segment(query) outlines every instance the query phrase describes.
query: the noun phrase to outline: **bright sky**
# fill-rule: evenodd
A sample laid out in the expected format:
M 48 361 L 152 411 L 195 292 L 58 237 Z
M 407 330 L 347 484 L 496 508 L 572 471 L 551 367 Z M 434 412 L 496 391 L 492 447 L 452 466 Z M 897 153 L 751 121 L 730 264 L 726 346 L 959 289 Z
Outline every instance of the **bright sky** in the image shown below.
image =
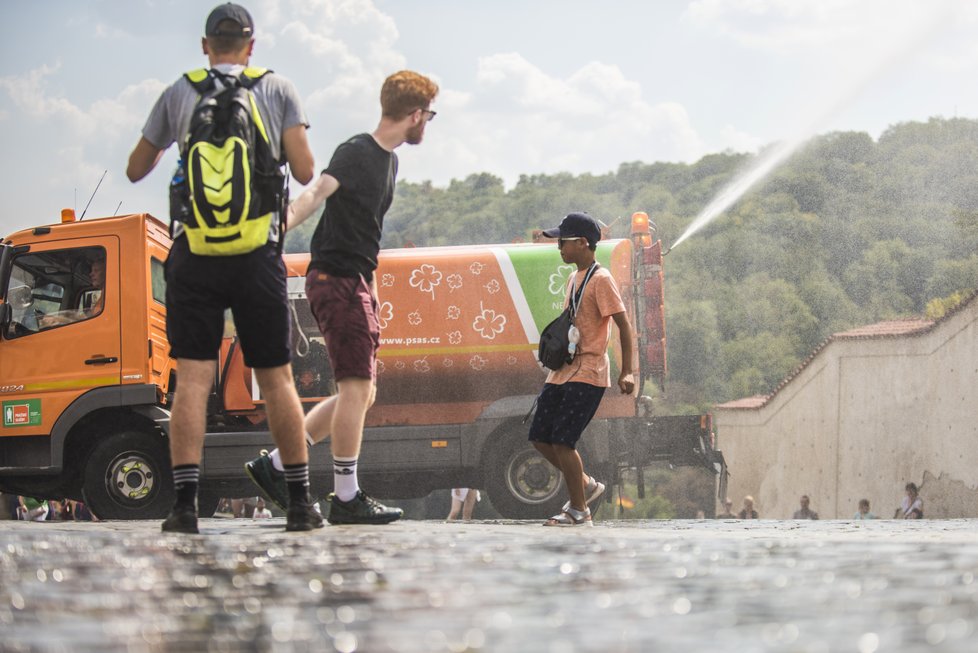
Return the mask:
M 401 147 L 401 181 L 430 180 L 441 187 L 476 172 L 490 172 L 514 186 L 520 174 L 608 172 L 629 161 L 694 162 L 704 154 L 726 150 L 753 151 L 765 144 L 832 130 L 868 131 L 875 138 L 891 124 L 937 116 L 978 118 L 977 3 L 898 0 L 585 0 L 253 0 L 242 2 L 255 17 L 257 42 L 252 62 L 291 77 L 303 98 L 312 127 L 309 137 L 320 168 L 338 143 L 355 133 L 372 130 L 379 117 L 378 92 L 385 75 L 407 67 L 436 78 L 443 91 L 432 107 L 439 112 L 420 147 Z M 0 235 L 32 225 L 57 221 L 62 207 L 84 208 L 104 171 L 106 176 L 88 211 L 88 217 L 143 211 L 167 218 L 166 188 L 176 157 L 173 147 L 155 171 L 135 186 L 125 178 L 125 163 L 154 101 L 182 72 L 207 65 L 198 44 L 211 3 L 187 0 L 48 0 L 7 3 L 0 26 L 0 124 L 3 132 Z

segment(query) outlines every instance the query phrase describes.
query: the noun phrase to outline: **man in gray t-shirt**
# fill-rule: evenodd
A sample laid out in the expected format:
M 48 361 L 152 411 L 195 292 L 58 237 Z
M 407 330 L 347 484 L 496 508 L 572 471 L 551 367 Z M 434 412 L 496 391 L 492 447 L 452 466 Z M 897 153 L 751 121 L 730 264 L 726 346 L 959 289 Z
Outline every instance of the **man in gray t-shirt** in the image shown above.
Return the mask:
M 303 412 L 293 381 L 290 360 L 291 319 L 288 305 L 285 267 L 275 242 L 269 242 L 251 252 L 230 256 L 200 256 L 190 251 L 186 234 L 176 233 L 166 264 L 167 333 L 172 356 L 176 358 L 179 377 L 170 419 L 170 449 L 176 500 L 162 530 L 197 534 L 196 501 L 206 413 L 224 328 L 224 310 L 231 309 L 246 364 L 252 368 L 266 402 L 270 428 L 281 453 L 289 493 L 286 530 L 310 530 L 323 527 L 323 520 L 313 508 L 308 493 L 308 454 L 304 437 Z M 314 175 L 314 162 L 306 135 L 307 125 L 294 85 L 284 78 L 268 72 L 250 88 L 267 133 L 273 158 L 280 164 L 288 161 L 293 178 L 306 185 Z M 166 89 L 154 107 L 128 162 L 127 175 L 133 183 L 145 177 L 158 163 L 164 151 L 175 142 L 183 146 L 198 99 L 196 89 L 183 77 Z M 207 18 L 202 46 L 211 70 L 236 76 L 247 68 L 254 45 L 254 24 L 249 13 L 239 5 L 228 3 L 217 6 Z M 276 215 L 269 235 L 277 238 Z

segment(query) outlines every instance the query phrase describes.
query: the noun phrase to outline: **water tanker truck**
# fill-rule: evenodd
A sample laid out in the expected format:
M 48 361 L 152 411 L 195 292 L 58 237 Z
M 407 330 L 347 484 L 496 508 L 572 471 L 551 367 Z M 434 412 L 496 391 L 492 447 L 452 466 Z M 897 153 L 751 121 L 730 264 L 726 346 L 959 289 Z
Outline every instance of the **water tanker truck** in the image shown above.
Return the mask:
M 180 377 L 166 340 L 163 266 L 171 242 L 164 224 L 146 213 L 76 222 L 67 210 L 60 223 L 18 231 L 0 242 L 0 491 L 32 496 L 83 500 L 102 519 L 160 518 L 174 500 L 167 441 L 172 393 Z M 374 495 L 388 498 L 422 497 L 434 490 L 455 487 L 482 487 L 499 513 L 509 518 L 541 518 L 553 514 L 564 500 L 560 476 L 529 446 L 525 418 L 547 375 L 535 359 L 540 330 L 560 312 L 570 268 L 551 242 L 382 250 L 376 275 L 382 329 L 377 374 L 377 401 L 368 414 L 360 461 L 361 484 Z M 648 398 L 607 393 L 580 446 L 588 470 L 604 480 L 619 481 L 623 470 L 658 463 L 704 466 L 725 477 L 722 454 L 714 449 L 709 416 L 658 416 L 647 414 Z M 243 463 L 273 446 L 264 415 L 264 401 L 244 360 L 229 316 L 209 406 L 200 498 L 200 514 L 212 514 L 221 497 L 253 496 L 256 490 L 243 472 Z M 645 213 L 635 213 L 629 238 L 601 240 L 595 256 L 617 279 L 637 337 L 635 351 L 638 388 L 663 384 L 666 372 L 662 253 Z M 305 410 L 335 391 L 324 346 L 303 291 L 309 255 L 286 254 L 296 382 Z M 328 442 L 311 449 L 312 490 L 321 495 L 331 490 L 332 476 Z M 621 355 L 614 333 L 609 350 L 615 379 Z

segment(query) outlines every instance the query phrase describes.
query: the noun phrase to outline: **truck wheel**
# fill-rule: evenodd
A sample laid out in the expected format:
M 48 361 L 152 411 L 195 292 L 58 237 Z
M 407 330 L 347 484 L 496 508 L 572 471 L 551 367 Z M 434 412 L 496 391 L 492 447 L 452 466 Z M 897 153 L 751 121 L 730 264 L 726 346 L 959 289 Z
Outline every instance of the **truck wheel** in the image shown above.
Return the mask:
M 127 430 L 113 435 L 97 443 L 86 461 L 82 493 L 85 502 L 99 519 L 156 519 L 165 517 L 172 506 L 175 498 L 167 448 L 165 439 L 156 434 L 135 430 Z
M 511 430 L 500 434 L 499 439 L 492 439 L 488 456 L 482 457 L 490 462 L 484 468 L 487 490 L 493 506 L 503 517 L 515 519 L 545 519 L 558 513 L 566 498 L 562 476 L 532 445 L 521 430 Z

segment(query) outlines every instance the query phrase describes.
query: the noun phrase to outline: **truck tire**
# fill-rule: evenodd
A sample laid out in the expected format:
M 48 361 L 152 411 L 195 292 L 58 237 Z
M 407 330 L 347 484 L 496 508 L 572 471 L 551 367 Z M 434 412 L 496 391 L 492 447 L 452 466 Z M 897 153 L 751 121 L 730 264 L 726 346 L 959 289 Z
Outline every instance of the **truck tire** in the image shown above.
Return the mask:
M 157 519 L 165 517 L 172 506 L 175 498 L 166 440 L 158 434 L 134 429 L 128 429 L 112 435 L 100 441 L 91 452 L 86 462 L 82 492 L 85 503 L 99 519 Z
M 484 460 L 483 472 L 488 494 L 493 506 L 503 517 L 513 519 L 546 519 L 559 512 L 566 499 L 562 476 L 533 446 L 527 439 L 526 433 L 521 429 L 513 427 L 498 433 L 498 437 L 491 437 Z

